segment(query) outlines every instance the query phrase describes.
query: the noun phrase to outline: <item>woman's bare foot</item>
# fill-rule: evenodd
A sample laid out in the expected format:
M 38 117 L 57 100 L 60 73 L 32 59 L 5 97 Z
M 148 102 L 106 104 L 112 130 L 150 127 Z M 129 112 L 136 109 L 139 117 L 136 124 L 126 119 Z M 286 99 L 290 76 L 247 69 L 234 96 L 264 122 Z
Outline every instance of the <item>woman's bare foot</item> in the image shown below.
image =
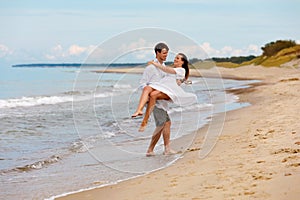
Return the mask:
M 131 118 L 135 118 L 139 116 L 142 116 L 143 114 L 143 112 L 138 111 L 134 113 L 131 117 Z

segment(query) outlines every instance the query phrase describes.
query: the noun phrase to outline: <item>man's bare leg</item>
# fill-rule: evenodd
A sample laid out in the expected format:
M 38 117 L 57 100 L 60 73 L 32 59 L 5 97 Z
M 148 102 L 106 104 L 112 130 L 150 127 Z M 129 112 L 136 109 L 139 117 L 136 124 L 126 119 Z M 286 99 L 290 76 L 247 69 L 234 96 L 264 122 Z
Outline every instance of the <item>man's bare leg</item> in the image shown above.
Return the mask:
M 164 142 L 165 152 L 164 150 L 164 155 L 169 155 L 174 154 L 177 152 L 173 150 L 172 150 L 170 146 L 170 133 L 171 121 L 167 121 L 164 125 L 164 127 L 162 131 Z
M 151 141 L 147 151 L 146 156 L 152 156 L 156 155 L 154 153 L 154 148 L 157 143 L 159 140 L 163 130 L 164 126 L 159 126 L 158 128 L 157 126 L 153 133 Z

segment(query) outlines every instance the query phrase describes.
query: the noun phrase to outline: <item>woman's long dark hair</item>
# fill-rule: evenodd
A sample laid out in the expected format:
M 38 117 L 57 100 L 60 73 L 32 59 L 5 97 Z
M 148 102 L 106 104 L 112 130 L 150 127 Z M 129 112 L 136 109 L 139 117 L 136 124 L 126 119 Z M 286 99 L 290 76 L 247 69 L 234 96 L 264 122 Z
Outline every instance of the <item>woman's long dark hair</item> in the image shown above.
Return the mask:
M 184 62 L 182 66 L 183 69 L 184 67 L 185 71 L 185 80 L 188 80 L 189 74 L 188 60 L 185 54 L 181 53 L 179 53 L 177 54 L 181 56 L 181 60 Z

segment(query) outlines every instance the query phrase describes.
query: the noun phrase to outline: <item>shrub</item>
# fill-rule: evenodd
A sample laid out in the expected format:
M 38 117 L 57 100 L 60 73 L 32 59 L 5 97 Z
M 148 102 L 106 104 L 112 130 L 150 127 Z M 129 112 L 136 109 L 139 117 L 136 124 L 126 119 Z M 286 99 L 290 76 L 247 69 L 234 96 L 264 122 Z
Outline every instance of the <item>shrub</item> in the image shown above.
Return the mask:
M 280 50 L 291 47 L 296 46 L 296 42 L 291 40 L 278 40 L 275 42 L 273 42 L 267 43 L 264 47 L 260 48 L 263 50 L 263 56 L 267 56 L 269 57 L 274 55 L 280 51 Z

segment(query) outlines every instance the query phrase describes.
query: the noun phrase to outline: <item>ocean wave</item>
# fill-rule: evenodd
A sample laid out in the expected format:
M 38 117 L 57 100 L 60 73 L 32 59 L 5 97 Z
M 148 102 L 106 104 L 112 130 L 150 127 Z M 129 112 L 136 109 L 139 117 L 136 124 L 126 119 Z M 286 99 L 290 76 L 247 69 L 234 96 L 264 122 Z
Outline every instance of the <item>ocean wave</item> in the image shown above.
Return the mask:
M 94 96 L 96 98 L 103 98 L 112 96 L 116 93 L 110 92 L 107 92 L 103 93 L 95 93 Z
M 199 111 L 204 109 L 208 109 L 212 107 L 214 105 L 212 104 L 194 104 L 194 105 L 183 107 L 174 107 L 170 108 L 169 112 L 168 112 L 169 114 L 177 112 L 192 111 Z
M 23 107 L 27 107 L 41 105 L 57 104 L 58 103 L 70 102 L 73 101 L 73 97 L 71 96 L 38 96 L 34 97 L 23 97 L 18 99 L 14 99 L 0 100 L 0 108 L 6 108 Z
M 102 138 L 105 139 L 111 138 L 116 136 L 116 134 L 114 132 L 106 131 L 104 133 L 103 131 Z
M 130 84 L 116 84 L 112 86 L 114 87 L 112 88 L 117 89 L 131 89 L 132 88 Z
M 72 152 L 77 153 L 82 153 L 88 151 L 88 147 L 89 148 L 83 141 L 77 141 L 75 142 L 71 145 L 71 146 L 69 150 Z
M 51 105 L 55 104 L 71 102 L 76 101 L 82 101 L 91 99 L 96 98 L 102 98 L 109 97 L 115 95 L 117 95 L 117 93 L 110 92 L 98 93 L 87 92 L 80 95 L 80 92 L 76 92 L 70 93 L 72 92 L 67 92 L 66 95 L 58 96 L 43 96 L 25 97 L 10 99 L 0 99 L 0 109 L 3 108 L 27 107 L 42 105 Z
M 116 134 L 114 132 L 110 131 L 104 131 L 100 134 L 96 135 L 85 138 L 84 139 L 73 142 L 69 149 L 71 152 L 76 153 L 82 153 L 86 152 L 90 149 L 94 148 L 97 143 L 98 142 L 104 139 L 108 139 L 116 136 Z
M 16 167 L 12 169 L 6 170 L 1 170 L 1 173 L 6 174 L 4 173 L 17 172 L 25 172 L 38 169 L 42 169 L 44 167 L 57 162 L 62 159 L 61 158 L 61 157 L 57 155 L 54 155 L 44 160 L 35 162 L 34 163 L 19 167 Z
M 79 91 L 68 91 L 63 93 L 66 95 L 79 95 L 82 93 Z

